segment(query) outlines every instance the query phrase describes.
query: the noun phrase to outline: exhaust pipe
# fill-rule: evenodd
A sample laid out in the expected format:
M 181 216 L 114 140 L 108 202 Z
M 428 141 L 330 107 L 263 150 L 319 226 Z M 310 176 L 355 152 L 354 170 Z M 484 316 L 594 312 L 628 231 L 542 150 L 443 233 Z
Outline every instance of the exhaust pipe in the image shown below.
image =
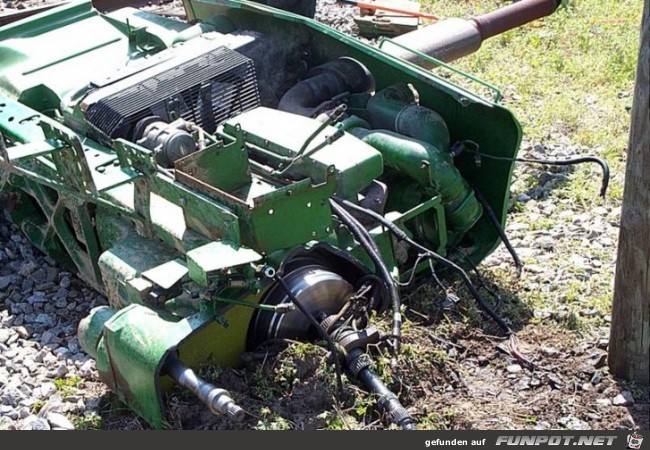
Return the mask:
M 561 0 L 520 0 L 513 4 L 486 14 L 470 19 L 453 18 L 442 20 L 431 25 L 395 38 L 393 41 L 401 46 L 424 53 L 444 62 L 450 62 L 473 53 L 479 49 L 483 41 L 489 38 L 551 14 L 559 7 Z M 413 53 L 398 46 L 388 46 L 383 49 L 388 53 L 426 68 L 431 68 L 436 65 L 429 61 L 424 60 Z

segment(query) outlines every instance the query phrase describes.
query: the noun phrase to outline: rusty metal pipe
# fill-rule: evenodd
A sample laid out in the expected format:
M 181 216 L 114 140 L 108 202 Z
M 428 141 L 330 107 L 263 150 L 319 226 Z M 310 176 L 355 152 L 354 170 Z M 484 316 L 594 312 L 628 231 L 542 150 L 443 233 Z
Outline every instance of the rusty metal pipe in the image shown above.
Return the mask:
M 557 9 L 562 0 L 521 0 L 513 4 L 474 18 L 468 19 L 451 18 L 440 21 L 428 26 L 392 39 L 401 46 L 421 52 L 444 62 L 449 62 L 476 52 L 484 40 L 537 19 L 550 15 Z M 431 68 L 436 65 L 432 62 L 421 58 L 412 52 L 394 45 L 386 44 L 383 48 L 388 53 L 427 68 Z
M 505 32 L 551 14 L 559 7 L 561 0 L 522 0 L 507 6 L 477 17 L 473 19 L 481 34 L 482 39 L 486 39 Z

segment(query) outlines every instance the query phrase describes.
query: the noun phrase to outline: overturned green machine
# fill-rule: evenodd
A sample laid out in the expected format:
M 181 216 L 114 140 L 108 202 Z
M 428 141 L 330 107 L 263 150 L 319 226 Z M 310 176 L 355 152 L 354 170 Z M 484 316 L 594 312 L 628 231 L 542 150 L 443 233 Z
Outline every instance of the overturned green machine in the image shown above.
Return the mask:
M 300 15 L 254 2 L 229 0 L 185 0 L 189 24 L 129 8 L 102 15 L 88 2 L 66 5 L 0 29 L 0 185 L 14 221 L 38 248 L 74 269 L 83 280 L 106 295 L 111 305 L 95 309 L 78 327 L 82 348 L 95 358 L 102 379 L 130 407 L 155 427 L 165 426 L 163 392 L 175 382 L 194 392 L 212 411 L 240 420 L 244 413 L 227 392 L 198 377 L 194 369 L 206 364 L 238 366 L 241 354 L 271 339 L 325 340 L 337 364 L 379 396 L 379 405 L 394 423 L 412 429 L 415 421 L 374 373 L 367 345 L 381 342 L 398 352 L 401 325 L 399 282 L 430 276 L 437 266 L 464 273 L 454 261 L 479 262 L 497 246 L 505 216 L 513 161 L 488 158 L 477 164 L 475 152 L 508 159 L 515 157 L 522 135 L 515 117 L 494 98 L 485 98 L 420 67 L 438 65 L 478 49 L 482 39 L 555 11 L 558 1 L 525 0 L 494 14 L 470 20 L 451 19 L 373 47 Z M 392 314 L 393 332 L 381 337 L 370 318 L 387 310 Z

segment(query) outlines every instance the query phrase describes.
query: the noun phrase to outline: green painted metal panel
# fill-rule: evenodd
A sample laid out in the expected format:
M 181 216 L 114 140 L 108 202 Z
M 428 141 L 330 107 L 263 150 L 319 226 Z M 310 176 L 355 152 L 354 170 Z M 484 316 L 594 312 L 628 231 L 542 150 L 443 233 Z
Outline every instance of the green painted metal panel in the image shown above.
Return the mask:
M 243 247 L 235 248 L 227 243 L 219 242 L 212 242 L 192 250 L 187 253 L 187 259 L 190 278 L 203 287 L 207 287 L 209 283 L 209 277 L 224 269 L 235 268 L 241 265 L 252 263 L 261 260 L 262 256 L 253 250 Z

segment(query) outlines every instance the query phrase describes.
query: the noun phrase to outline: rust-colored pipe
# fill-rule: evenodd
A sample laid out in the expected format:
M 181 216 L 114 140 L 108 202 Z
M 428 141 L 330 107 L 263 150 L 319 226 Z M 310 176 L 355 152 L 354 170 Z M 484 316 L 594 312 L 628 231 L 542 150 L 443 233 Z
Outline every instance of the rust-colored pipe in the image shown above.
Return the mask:
M 395 38 L 393 41 L 407 48 L 419 51 L 442 61 L 449 62 L 478 51 L 484 40 L 535 20 L 552 14 L 560 4 L 562 0 L 521 0 L 513 4 L 474 18 L 468 19 L 451 18 L 439 21 L 431 25 Z M 427 68 L 431 68 L 435 66 L 432 62 L 426 61 L 409 51 L 394 45 L 386 44 L 383 48 L 388 53 Z
M 553 13 L 561 3 L 560 0 L 521 0 L 510 5 L 472 19 L 476 24 L 484 40 L 512 29 L 519 27 L 530 22 L 549 15 Z

